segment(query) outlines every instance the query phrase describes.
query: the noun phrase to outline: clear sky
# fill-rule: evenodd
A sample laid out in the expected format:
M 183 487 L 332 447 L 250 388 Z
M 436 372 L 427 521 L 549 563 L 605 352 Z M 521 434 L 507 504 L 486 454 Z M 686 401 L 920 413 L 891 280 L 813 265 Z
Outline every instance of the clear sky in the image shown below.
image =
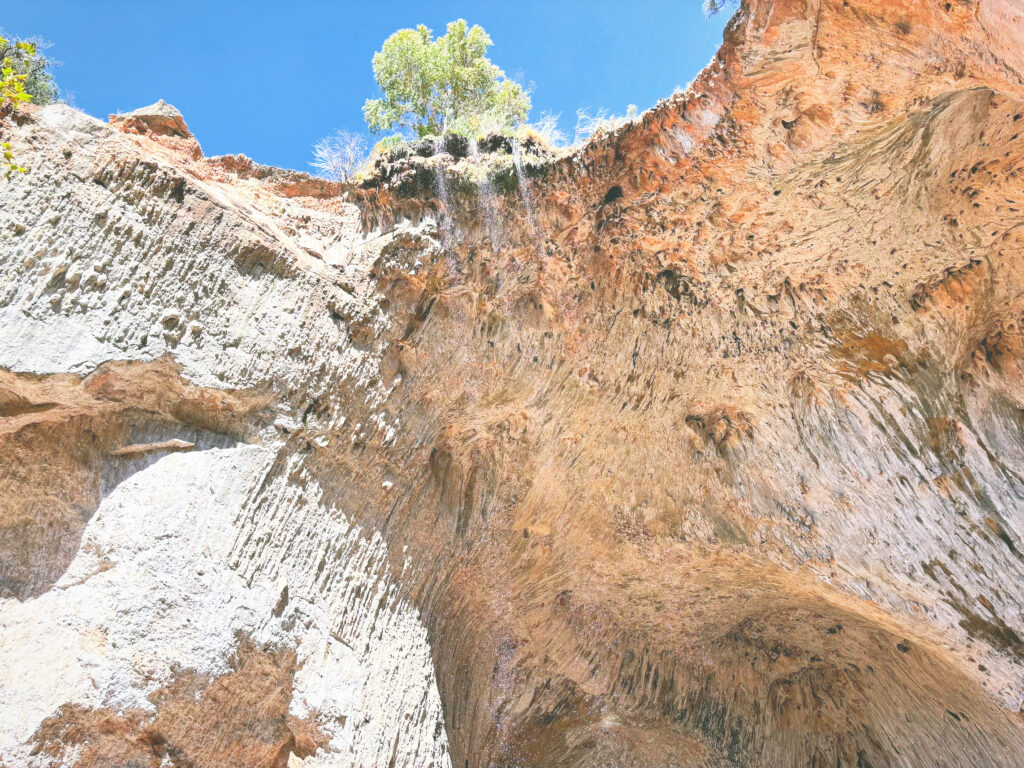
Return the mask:
M 397 29 L 423 23 L 440 34 L 448 21 L 460 18 L 483 26 L 495 42 L 488 56 L 512 77 L 532 86 L 532 119 L 544 112 L 561 113 L 561 127 L 571 135 L 578 107 L 605 108 L 620 115 L 631 102 L 644 110 L 693 78 L 718 50 L 727 13 L 705 21 L 699 0 L 505 0 L 500 2 L 381 0 L 327 2 L 323 0 L 161 0 L 13 0 L 0 9 L 0 26 L 10 36 L 39 35 L 52 44 L 46 54 L 62 63 L 56 80 L 76 107 L 98 117 L 143 106 L 161 98 L 179 108 L 207 155 L 242 152 L 262 163 L 307 170 L 311 144 L 338 129 L 366 131 L 360 110 L 365 99 L 377 96 L 370 60 L 385 38 Z

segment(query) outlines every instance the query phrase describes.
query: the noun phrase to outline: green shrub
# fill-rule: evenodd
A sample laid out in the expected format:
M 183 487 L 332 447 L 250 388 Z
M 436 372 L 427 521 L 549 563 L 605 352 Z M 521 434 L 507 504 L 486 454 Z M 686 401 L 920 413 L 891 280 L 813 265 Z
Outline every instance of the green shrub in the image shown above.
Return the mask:
M 371 150 L 371 156 L 375 156 L 389 151 L 402 144 L 405 140 L 403 136 L 399 134 L 395 134 L 385 137 L 378 141 Z
M 0 35 L 0 59 L 5 67 L 10 67 L 14 75 L 20 77 L 25 92 L 30 96 L 33 103 L 43 105 L 55 102 L 59 97 L 59 90 L 52 74 L 54 63 L 40 52 L 43 43 L 38 39 L 6 39 Z
M 383 98 L 367 100 L 364 106 L 364 116 L 372 132 L 405 128 L 413 130 L 418 136 L 437 135 L 452 132 L 475 136 L 484 131 L 507 132 L 525 119 L 530 107 L 530 99 L 521 85 L 510 80 L 484 55 L 493 42 L 481 26 L 470 27 L 461 19 L 447 25 L 447 34 L 434 39 L 427 26 L 400 30 L 389 37 L 372 59 L 374 74 Z
M 16 110 L 25 103 L 32 101 L 39 94 L 46 99 L 54 88 L 46 70 L 45 58 L 39 56 L 35 42 L 24 40 L 9 40 L 0 36 L 0 50 L 3 54 L 0 60 L 0 118 L 5 117 Z M 14 173 L 23 173 L 28 170 L 16 162 L 10 142 L 1 142 L 0 147 L 0 165 L 3 169 L 5 178 L 9 181 Z M 45 63 L 40 71 L 36 65 L 40 59 Z

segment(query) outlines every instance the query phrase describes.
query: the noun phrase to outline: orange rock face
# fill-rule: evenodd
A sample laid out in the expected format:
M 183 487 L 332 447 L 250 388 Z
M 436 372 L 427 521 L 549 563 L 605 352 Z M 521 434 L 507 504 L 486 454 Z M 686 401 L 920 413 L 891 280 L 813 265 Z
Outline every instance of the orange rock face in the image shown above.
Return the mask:
M 167 762 L 199 768 L 284 768 L 291 753 L 301 758 L 312 754 L 325 743 L 315 726 L 287 716 L 295 665 L 295 653 L 255 647 L 251 641 L 242 638 L 230 672 L 212 681 L 185 670 L 168 685 L 149 696 L 156 709 L 155 717 L 137 709 L 125 712 L 87 709 L 78 705 L 68 705 L 42 723 L 35 737 L 34 755 L 44 755 L 83 766 L 150 766 L 157 768 Z
M 0 608 L 0 650 L 17 654 L 33 636 L 33 599 L 64 617 L 59 595 L 79 566 L 76 535 L 117 550 L 116 512 L 157 504 L 143 482 L 182 457 L 180 429 L 124 438 L 125 414 L 197 426 L 242 444 L 200 448 L 197 457 L 267 455 L 256 482 L 194 514 L 229 520 L 234 537 L 200 568 L 223 568 L 223 622 L 211 611 L 195 617 L 210 634 L 240 627 L 261 640 L 257 675 L 243 660 L 224 678 L 224 658 L 180 626 L 127 673 L 113 650 L 99 694 L 70 686 L 60 711 L 1 733 L 0 756 L 29 746 L 66 764 L 165 759 L 176 765 L 240 764 L 527 766 L 1017 766 L 1024 763 L 1024 344 L 1024 33 L 1020 5 L 1006 0 L 749 0 L 730 22 L 720 54 L 687 91 L 566 156 L 542 157 L 497 144 L 482 171 L 454 141 L 384 157 L 361 187 L 338 187 L 236 158 L 203 159 L 165 139 L 74 122 L 65 112 L 43 110 L 10 132 L 19 154 L 34 162 L 8 217 L 0 298 L 23 339 L 48 328 L 58 354 L 34 356 L 0 332 L 0 362 L 12 370 L 1 410 L 21 471 L 10 471 L 10 494 L 27 498 L 51 465 L 53 503 L 15 505 L 8 517 L 38 531 L 77 528 L 18 571 L 22 592 Z M 94 455 L 123 451 L 155 463 L 120 484 L 96 514 Z M 139 668 L 180 656 L 204 682 L 183 699 L 166 676 L 138 682 Z M 137 361 L 166 355 L 182 368 L 173 378 Z M 275 675 L 295 681 L 292 697 L 268 693 Z M 0 682 L 11 696 L 35 689 L 12 674 Z M 149 698 L 118 709 L 134 685 Z M 54 125 L 75 152 L 62 161 Z M 177 720 L 202 719 L 203 728 L 184 734 Z M 55 656 L 73 677 L 85 662 Z M 158 568 L 139 543 L 141 569 Z

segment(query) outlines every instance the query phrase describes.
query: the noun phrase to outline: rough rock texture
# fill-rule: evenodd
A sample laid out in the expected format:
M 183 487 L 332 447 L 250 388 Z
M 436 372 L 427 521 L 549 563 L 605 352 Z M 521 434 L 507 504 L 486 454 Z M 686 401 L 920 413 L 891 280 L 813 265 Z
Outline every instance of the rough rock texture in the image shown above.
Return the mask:
M 690 88 L 618 131 L 554 160 L 496 145 L 488 162 L 448 147 L 391 157 L 357 190 L 231 158 L 206 158 L 151 131 L 121 131 L 59 106 L 2 127 L 29 172 L 0 190 L 0 345 L 4 504 L 0 509 L 3 596 L 0 614 L 0 761 L 3 765 L 490 766 L 1018 766 L 1024 763 L 1024 382 L 1024 18 L 1011 0 L 749 0 L 730 23 L 721 52 Z
M 123 130 L 129 125 L 135 126 L 136 130 L 125 132 L 146 133 L 183 138 L 187 138 L 191 136 L 183 117 L 179 110 L 161 100 L 152 105 L 138 109 L 128 113 L 109 116 L 109 123 Z
M 125 133 L 147 136 L 155 141 L 187 153 L 197 160 L 202 154 L 200 147 L 188 128 L 181 112 L 161 99 L 154 104 L 128 113 L 109 116 L 109 123 Z
M 95 766 L 130 765 L 159 767 L 164 761 L 198 767 L 209 766 L 285 765 L 290 755 L 308 756 L 327 743 L 314 726 L 288 715 L 295 669 L 295 653 L 290 651 L 255 648 L 249 640 L 242 642 L 229 672 L 212 681 L 188 671 L 148 696 L 157 714 L 136 710 L 87 709 L 75 704 L 66 705 L 44 721 L 35 735 L 35 752 L 60 761 Z
M 0 372 L 0 448 L 6 458 L 0 468 L 0 596 L 24 598 L 44 593 L 62 575 L 79 549 L 82 533 L 102 494 L 128 472 L 137 469 L 137 457 L 243 437 L 247 415 L 261 404 L 261 398 L 236 394 L 229 390 L 192 387 L 180 380 L 168 355 L 153 362 L 105 363 L 84 379 L 71 373 L 45 376 Z M 170 430 L 193 438 L 155 441 L 144 437 L 156 430 Z

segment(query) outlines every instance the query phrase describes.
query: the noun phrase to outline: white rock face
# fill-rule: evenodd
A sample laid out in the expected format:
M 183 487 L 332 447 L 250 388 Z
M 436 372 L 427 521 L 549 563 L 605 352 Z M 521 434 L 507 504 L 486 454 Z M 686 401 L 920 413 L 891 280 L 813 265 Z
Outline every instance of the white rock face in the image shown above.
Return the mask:
M 331 743 L 303 761 L 293 755 L 291 764 L 308 766 L 448 766 L 447 742 L 425 628 L 390 573 L 387 549 L 379 535 L 356 527 L 347 513 L 323 504 L 317 484 L 304 478 L 301 459 L 283 457 L 283 438 L 301 415 L 285 411 L 260 430 L 261 442 L 164 455 L 111 488 L 88 523 L 77 557 L 55 587 L 34 599 L 0 603 L 0 765 L 46 765 L 44 756 L 30 757 L 31 738 L 41 721 L 69 702 L 96 707 L 153 709 L 146 696 L 170 680 L 176 668 L 223 675 L 240 634 L 298 651 L 291 714 L 314 718 Z M 32 128 L 47 146 L 0 210 L 0 366 L 16 372 L 87 374 L 107 360 L 149 360 L 169 353 L 181 366 L 184 379 L 208 387 L 258 387 L 296 403 L 331 395 L 330 382 L 346 378 L 373 382 L 380 360 L 348 343 L 347 322 L 362 316 L 370 329 L 388 322 L 372 310 L 359 276 L 376 251 L 362 248 L 357 214 L 334 217 L 333 235 L 299 244 L 225 185 L 199 183 L 127 136 L 63 106 L 43 108 Z M 332 266 L 309 255 L 312 245 L 330 251 Z
M 0 609 L 0 751 L 11 764 L 31 764 L 25 744 L 43 719 L 67 702 L 121 709 L 153 709 L 146 697 L 171 678 L 175 666 L 213 675 L 225 673 L 240 630 L 259 640 L 298 646 L 300 666 L 293 701 L 294 715 L 316 714 L 332 738 L 330 748 L 304 761 L 311 766 L 374 765 L 398 743 L 401 756 L 420 765 L 447 765 L 439 699 L 432 673 L 426 634 L 413 609 L 396 597 L 397 588 L 380 569 L 387 553 L 379 537 L 367 538 L 344 517 L 317 505 L 315 488 L 300 489 L 277 480 L 261 502 L 254 500 L 274 461 L 275 449 L 241 444 L 234 448 L 168 455 L 121 483 L 103 502 L 87 528 L 79 554 L 55 588 L 31 601 L 7 600 Z M 329 590 L 319 590 L 313 582 L 316 557 L 326 550 L 341 556 Z M 256 560 L 242 543 L 275 532 Z M 275 608 L 285 587 L 290 591 L 287 606 L 275 616 Z M 275 544 L 291 548 L 285 561 Z
M 0 264 L 0 303 L 4 308 L 0 345 L 0 364 L 13 369 L 39 372 L 86 371 L 106 358 L 145 359 L 169 353 L 185 366 L 188 379 L 212 386 L 247 386 L 272 380 L 280 386 L 318 388 L 317 372 L 348 373 L 372 362 L 352 351 L 328 309 L 358 315 L 366 302 L 334 285 L 340 272 L 311 257 L 247 202 L 229 200 L 229 185 L 201 184 L 123 135 L 64 106 L 45 107 L 33 131 L 55 156 L 40 156 L 34 173 L 24 175 L 0 212 L 4 260 Z M 339 227 L 334 239 L 346 243 L 350 269 L 355 270 L 362 251 L 355 249 L 352 229 Z M 63 145 L 73 149 L 68 160 L 55 150 Z M 68 183 L 68 176 L 95 183 Z M 301 337 L 302 355 L 292 346 Z

